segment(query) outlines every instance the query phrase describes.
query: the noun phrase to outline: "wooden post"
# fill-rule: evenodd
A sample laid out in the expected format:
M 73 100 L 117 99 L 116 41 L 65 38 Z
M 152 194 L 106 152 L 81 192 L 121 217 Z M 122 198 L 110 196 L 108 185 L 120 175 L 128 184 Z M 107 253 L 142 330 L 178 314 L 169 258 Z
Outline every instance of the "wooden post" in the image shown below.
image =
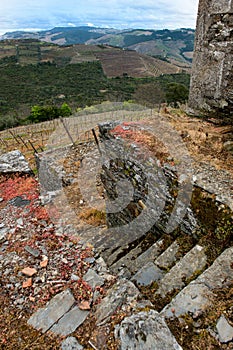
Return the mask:
M 94 129 L 92 129 L 92 131 L 97 147 L 100 154 L 101 156 L 102 154 L 101 150 L 99 146 L 99 142 Z
M 28 146 L 27 145 L 20 135 L 17 135 L 17 136 L 21 141 L 26 148 L 28 149 Z
M 34 146 L 30 140 L 28 140 L 29 143 L 33 149 L 36 154 L 38 154 L 38 153 Z
M 65 130 L 73 145 L 74 147 L 75 143 L 66 125 L 62 117 L 60 116 L 59 118 L 63 125 Z
M 18 144 L 20 144 L 20 143 L 17 138 L 11 130 L 9 130 L 9 132 L 13 137 Z

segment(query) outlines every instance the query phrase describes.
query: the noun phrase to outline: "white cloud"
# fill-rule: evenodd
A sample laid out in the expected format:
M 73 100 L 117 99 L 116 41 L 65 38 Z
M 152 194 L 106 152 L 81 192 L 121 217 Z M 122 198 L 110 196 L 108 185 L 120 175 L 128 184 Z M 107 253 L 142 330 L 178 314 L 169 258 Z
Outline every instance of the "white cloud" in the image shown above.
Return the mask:
M 17 30 L 20 28 L 36 28 L 47 29 L 54 26 L 83 25 L 95 23 L 95 26 L 99 26 L 129 28 L 137 27 L 144 28 L 166 28 L 195 27 L 198 0 L 181 0 L 107 0 L 97 0 L 81 0 L 78 2 L 75 0 L 68 0 L 64 1 L 58 0 L 42 0 L 34 2 L 30 0 L 8 0 L 0 3 L 0 33 L 11 30 Z

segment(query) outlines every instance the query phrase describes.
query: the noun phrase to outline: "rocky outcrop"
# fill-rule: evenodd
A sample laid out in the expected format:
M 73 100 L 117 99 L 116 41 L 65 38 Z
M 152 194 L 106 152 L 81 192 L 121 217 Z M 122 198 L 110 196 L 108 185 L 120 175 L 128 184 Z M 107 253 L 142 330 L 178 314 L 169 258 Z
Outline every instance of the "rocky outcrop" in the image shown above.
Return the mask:
M 200 0 L 199 5 L 195 46 L 191 84 L 189 106 L 193 109 L 195 114 L 201 114 L 224 118 L 232 118 L 233 114 L 233 48 L 232 44 L 233 36 L 233 2 L 228 0 L 215 0 L 211 1 L 205 0 Z

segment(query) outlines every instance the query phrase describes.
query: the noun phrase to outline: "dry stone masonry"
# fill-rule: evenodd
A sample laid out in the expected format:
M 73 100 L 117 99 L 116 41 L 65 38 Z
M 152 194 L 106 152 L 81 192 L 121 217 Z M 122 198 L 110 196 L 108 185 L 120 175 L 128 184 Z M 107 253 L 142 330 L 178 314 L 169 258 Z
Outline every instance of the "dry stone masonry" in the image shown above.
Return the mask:
M 112 199 L 120 203 L 118 182 L 127 179 L 131 180 L 133 191 L 130 195 L 130 203 L 126 202 L 127 206 L 113 212 L 107 212 L 107 227 L 103 226 L 93 227 L 79 226 L 74 223 L 65 226 L 61 221 L 54 223 L 58 237 L 63 233 L 79 236 L 79 249 L 87 244 L 93 246 L 95 255 L 84 259 L 90 266 L 80 278 L 74 270 L 67 280 L 68 284 L 48 301 L 46 305 L 33 313 L 28 320 L 28 324 L 44 334 L 51 332 L 58 336 L 66 337 L 61 344 L 61 349 L 87 349 L 86 345 L 78 335 L 89 323 L 91 319 L 95 319 L 96 342 L 91 341 L 97 349 L 104 349 L 107 341 L 102 336 L 108 327 L 114 328 L 113 341 L 119 342 L 119 349 L 152 350 L 188 349 L 172 326 L 172 322 L 186 322 L 184 318 L 191 318 L 195 329 L 201 334 L 203 319 L 209 326 L 208 331 L 224 349 L 231 348 L 233 343 L 233 327 L 231 315 L 231 307 L 222 308 L 208 321 L 206 314 L 210 310 L 218 310 L 216 295 L 220 291 L 228 291 L 233 279 L 232 212 L 227 205 L 231 203 L 217 186 L 217 182 L 211 171 L 208 178 L 206 167 L 203 173 L 194 172 L 193 196 L 186 214 L 175 231 L 167 234 L 165 230 L 167 221 L 176 202 L 177 176 L 176 165 L 165 162 L 160 164 L 151 158 L 146 159 L 151 166 L 145 169 L 140 162 L 143 148 L 130 145 L 130 153 L 124 157 L 124 150 L 129 150 L 126 143 L 112 132 L 119 122 L 99 124 L 100 148 L 103 156 L 105 144 L 110 161 L 103 162 L 99 177 L 95 177 L 95 185 L 99 185 L 100 178 L 105 200 Z M 70 163 L 68 170 L 61 160 L 62 150 L 42 154 L 46 159 L 38 159 L 45 185 L 40 199 L 46 203 L 65 187 L 72 188 L 76 180 L 76 168 L 70 165 L 87 161 L 89 172 L 93 173 L 91 162 L 98 151 L 94 147 L 93 142 L 72 146 L 67 156 Z M 126 235 L 123 230 L 125 224 L 133 222 L 153 201 L 161 201 L 165 199 L 164 212 L 148 231 L 143 231 L 141 235 L 135 235 L 136 230 Z M 89 285 L 93 293 L 92 299 L 85 306 L 77 300 L 71 281 L 77 281 L 81 278 Z M 8 266 L 19 262 L 21 258 L 12 252 L 0 260 L 0 265 L 4 278 L 12 273 Z M 52 281 L 44 277 L 39 269 L 32 268 L 28 269 L 23 268 L 22 273 L 43 285 Z M 33 247 L 28 244 L 23 248 L 33 262 L 40 257 L 40 244 Z M 75 252 L 69 242 L 65 249 L 56 253 L 50 261 L 58 259 L 66 263 L 65 252 Z M 158 200 L 153 196 L 146 202 L 148 196 L 147 183 L 152 180 L 150 185 L 156 195 L 155 181 L 161 192 Z M 8 229 L 6 224 L 0 223 L 0 243 L 7 244 Z M 15 301 L 18 308 L 22 308 L 25 300 L 22 296 Z M 16 227 L 23 228 L 24 222 L 23 218 L 18 218 Z M 99 289 L 107 287 L 106 294 L 100 299 Z M 6 285 L 9 290 L 18 281 L 13 279 Z M 166 187 L 160 175 L 162 171 L 166 180 Z M 210 176 L 216 184 L 206 182 Z M 48 277 L 51 272 L 49 263 L 47 269 Z M 84 203 L 77 198 L 78 207 Z M 45 181 L 51 175 L 51 182 Z M 117 319 L 116 314 L 125 317 Z M 160 165 L 161 170 L 155 173 Z M 115 153 L 120 157 L 112 157 Z M 123 197 L 129 193 L 123 192 Z M 156 210 L 151 215 L 156 215 Z
M 198 14 L 193 68 L 190 93 L 189 106 L 194 110 L 195 114 L 202 115 L 208 115 L 220 118 L 228 118 L 232 119 L 233 113 L 233 0 L 200 0 Z

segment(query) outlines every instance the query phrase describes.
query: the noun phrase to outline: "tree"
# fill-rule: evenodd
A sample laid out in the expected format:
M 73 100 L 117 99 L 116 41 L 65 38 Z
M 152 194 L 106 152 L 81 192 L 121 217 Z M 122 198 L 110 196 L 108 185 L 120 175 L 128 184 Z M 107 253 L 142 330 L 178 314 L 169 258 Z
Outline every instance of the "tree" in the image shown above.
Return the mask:
M 63 103 L 61 107 L 60 108 L 54 105 L 42 106 L 40 106 L 36 105 L 31 108 L 31 112 L 29 117 L 26 119 L 33 123 L 36 123 L 54 119 L 60 117 L 58 116 L 66 117 L 70 116 L 72 114 L 72 110 L 71 109 L 67 103 Z
M 71 109 L 67 103 L 63 103 L 60 109 L 60 115 L 63 117 L 67 117 L 71 115 L 72 114 L 72 110 Z
M 185 103 L 188 99 L 189 91 L 187 87 L 182 84 L 176 83 L 171 83 L 167 85 L 166 94 L 166 100 L 168 104 L 172 104 L 175 106 L 173 107 L 178 107 L 178 103 Z
M 13 115 L 9 115 L 11 114 L 7 115 L 0 115 L 0 130 L 2 130 L 13 127 L 17 126 L 19 123 L 19 121 L 17 117 Z
M 164 92 L 160 87 L 158 84 L 152 83 L 147 83 L 149 84 L 144 84 L 139 86 L 136 91 L 134 95 L 134 97 L 135 101 L 150 108 L 154 108 L 157 106 L 160 108 L 161 103 L 165 102 L 165 96 Z
M 32 123 L 36 123 L 57 118 L 60 116 L 60 110 L 58 107 L 50 105 L 48 106 L 40 106 L 36 105 L 31 108 L 31 113 L 29 117 L 28 118 Z

